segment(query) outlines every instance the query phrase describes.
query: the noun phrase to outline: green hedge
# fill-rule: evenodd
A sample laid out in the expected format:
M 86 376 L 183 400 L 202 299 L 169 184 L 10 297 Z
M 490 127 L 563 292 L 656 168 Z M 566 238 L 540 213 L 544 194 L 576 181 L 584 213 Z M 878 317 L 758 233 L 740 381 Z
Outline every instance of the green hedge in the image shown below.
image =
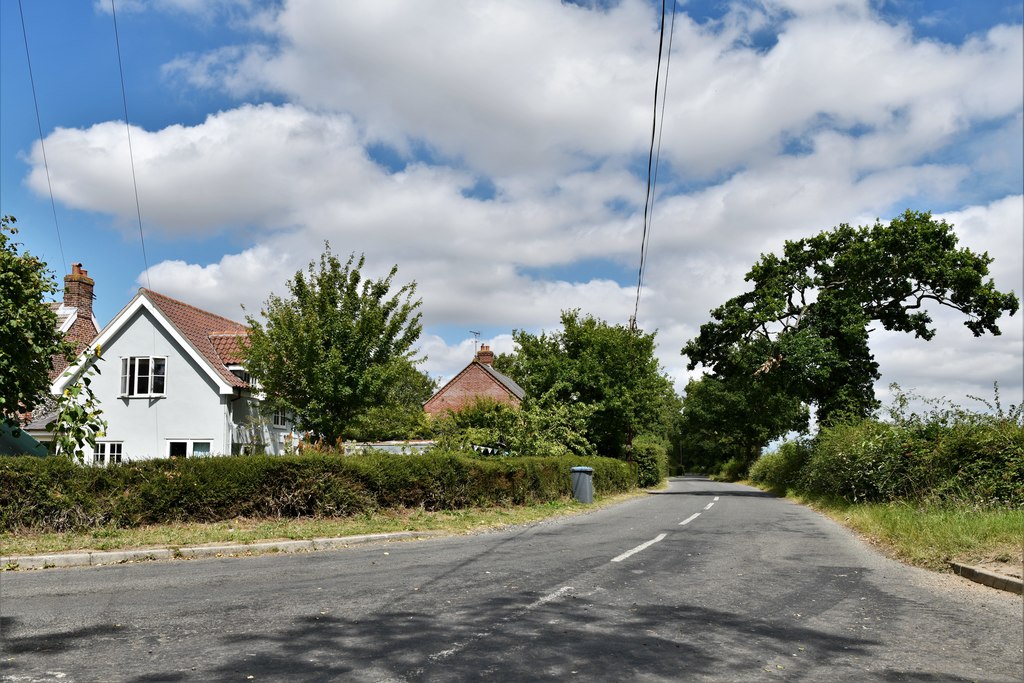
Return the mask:
M 812 496 L 843 499 L 852 502 L 883 502 L 898 501 L 951 503 L 980 507 L 1024 507 L 1024 425 L 1019 415 L 1004 416 L 959 412 L 888 422 L 871 419 L 858 420 L 821 429 L 814 441 L 784 443 L 777 452 L 763 456 L 754 463 L 749 476 L 753 482 L 780 492 L 788 490 Z
M 387 508 L 414 507 L 436 510 L 549 501 L 571 495 L 570 467 L 580 465 L 594 467 L 594 490 L 600 495 L 633 489 L 636 477 L 626 462 L 600 457 L 535 457 L 487 459 L 444 453 L 417 455 L 371 454 L 345 457 L 322 453 L 288 457 L 253 456 L 143 461 L 104 468 L 84 467 L 59 458 L 0 458 L 0 532 L 27 530 L 61 532 L 111 526 L 125 527 L 172 522 L 209 522 L 240 517 L 328 517 L 367 513 Z
M 1024 427 L 1018 421 L 992 416 L 960 415 L 956 421 L 897 424 L 868 420 L 832 427 L 821 432 L 802 472 L 800 485 L 805 491 L 818 495 L 839 497 L 850 501 L 935 500 L 955 501 L 977 506 L 1024 506 Z

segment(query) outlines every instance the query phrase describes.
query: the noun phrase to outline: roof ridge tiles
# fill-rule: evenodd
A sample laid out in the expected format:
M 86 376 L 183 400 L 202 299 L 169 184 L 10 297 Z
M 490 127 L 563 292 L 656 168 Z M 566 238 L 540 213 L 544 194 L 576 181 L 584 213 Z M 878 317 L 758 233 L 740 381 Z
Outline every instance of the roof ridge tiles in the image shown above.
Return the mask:
M 167 295 L 148 288 L 140 288 L 151 299 L 156 298 L 163 299 L 170 303 L 190 309 L 206 317 L 216 318 L 227 323 L 231 326 L 239 328 L 239 333 L 247 329 L 243 324 L 226 317 L 206 310 Z M 233 334 L 230 332 L 224 332 L 218 331 L 217 334 Z M 209 335 L 215 332 L 208 332 Z

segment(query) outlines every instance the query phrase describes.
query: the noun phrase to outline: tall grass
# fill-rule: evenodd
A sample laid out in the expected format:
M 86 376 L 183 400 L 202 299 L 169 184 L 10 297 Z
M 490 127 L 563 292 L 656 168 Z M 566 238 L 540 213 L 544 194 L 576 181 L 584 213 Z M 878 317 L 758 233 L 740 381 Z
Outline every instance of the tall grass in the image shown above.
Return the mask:
M 854 503 L 833 499 L 799 497 L 799 499 L 867 537 L 902 561 L 932 569 L 944 569 L 948 560 L 971 564 L 996 561 L 1009 563 L 1019 569 L 1024 561 L 1024 509 L 986 509 L 934 504 L 917 505 L 905 502 L 871 503 Z

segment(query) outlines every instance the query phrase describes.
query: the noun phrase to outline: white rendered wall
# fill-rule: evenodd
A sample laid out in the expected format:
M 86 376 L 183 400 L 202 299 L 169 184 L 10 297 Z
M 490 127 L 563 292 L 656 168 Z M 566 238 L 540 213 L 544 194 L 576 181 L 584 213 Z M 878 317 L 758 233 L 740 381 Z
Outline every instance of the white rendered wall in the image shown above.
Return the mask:
M 123 442 L 123 460 L 133 460 L 168 457 L 170 441 L 209 441 L 211 454 L 230 454 L 228 427 L 228 403 L 233 396 L 220 396 L 216 384 L 202 367 L 154 321 L 149 311 L 143 308 L 102 348 L 101 375 L 93 377 L 93 389 L 99 401 L 109 428 L 101 441 Z M 131 356 L 166 356 L 165 396 L 161 397 L 120 397 L 121 358 Z

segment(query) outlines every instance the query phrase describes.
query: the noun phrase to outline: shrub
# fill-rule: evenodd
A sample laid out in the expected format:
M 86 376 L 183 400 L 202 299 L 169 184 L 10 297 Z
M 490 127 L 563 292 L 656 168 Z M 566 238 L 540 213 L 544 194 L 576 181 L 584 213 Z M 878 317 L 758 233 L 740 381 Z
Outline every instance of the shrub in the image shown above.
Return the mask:
M 809 442 L 799 440 L 784 442 L 775 452 L 766 454 L 757 459 L 750 468 L 748 476 L 756 484 L 762 485 L 780 494 L 784 494 L 789 489 L 798 489 L 801 472 L 810 455 L 811 450 Z
M 637 485 L 644 488 L 658 485 L 668 474 L 668 466 L 667 443 L 661 438 L 651 435 L 642 435 L 633 440 L 632 451 L 632 460 L 637 469 Z
M 998 406 L 994 414 L 973 413 L 954 406 L 931 411 L 923 415 L 905 413 L 905 402 L 892 411 L 892 422 L 864 419 L 821 429 L 800 478 L 800 487 L 808 494 L 839 497 L 851 501 L 944 501 L 984 507 L 1005 506 L 1024 507 L 1024 420 L 1019 406 L 1004 414 Z
M 742 458 L 734 457 L 722 464 L 717 473 L 711 476 L 713 479 L 730 482 L 741 480 L 746 476 L 749 465 L 747 460 Z

